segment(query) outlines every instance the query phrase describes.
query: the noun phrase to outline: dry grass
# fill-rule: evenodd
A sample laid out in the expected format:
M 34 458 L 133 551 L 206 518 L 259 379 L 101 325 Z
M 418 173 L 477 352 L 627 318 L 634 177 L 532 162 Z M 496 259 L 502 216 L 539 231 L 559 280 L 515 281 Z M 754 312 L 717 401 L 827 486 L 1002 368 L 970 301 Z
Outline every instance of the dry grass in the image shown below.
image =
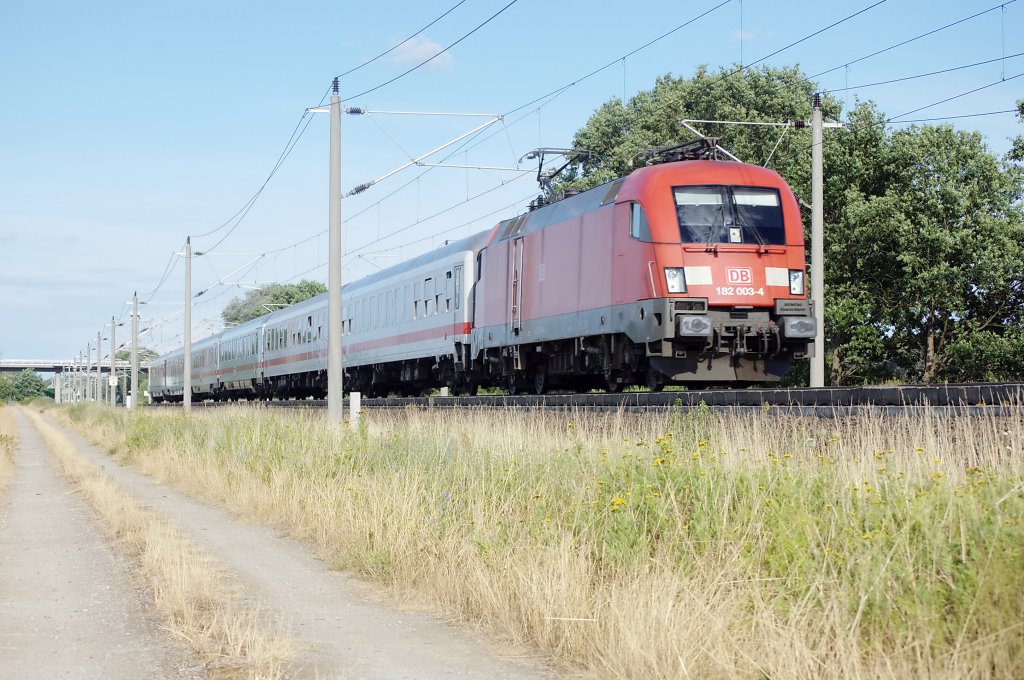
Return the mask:
M 242 604 L 242 595 L 231 582 L 229 574 L 179 530 L 138 503 L 94 465 L 81 456 L 64 436 L 33 411 L 27 412 L 50 450 L 55 454 L 64 473 L 78 488 L 105 526 L 138 561 L 142 572 L 151 587 L 156 605 L 165 618 L 170 632 L 190 645 L 205 660 L 211 677 L 281 678 L 297 647 L 295 642 L 271 622 L 268 615 L 255 606 Z
M 14 467 L 13 458 L 17 443 L 16 428 L 12 408 L 8 406 L 0 405 L 0 492 L 3 492 L 13 475 Z
M 829 677 L 1003 678 L 1018 674 L 1024 658 L 1024 411 L 1005 419 L 865 418 L 830 421 L 761 415 L 723 418 L 703 411 L 659 415 L 432 412 L 370 412 L 358 434 L 327 426 L 321 415 L 240 410 L 198 413 L 69 409 L 69 415 L 118 456 L 157 477 L 253 519 L 269 522 L 314 541 L 331 562 L 376 580 L 395 592 L 544 651 L 551 657 L 596 677 L 639 678 Z

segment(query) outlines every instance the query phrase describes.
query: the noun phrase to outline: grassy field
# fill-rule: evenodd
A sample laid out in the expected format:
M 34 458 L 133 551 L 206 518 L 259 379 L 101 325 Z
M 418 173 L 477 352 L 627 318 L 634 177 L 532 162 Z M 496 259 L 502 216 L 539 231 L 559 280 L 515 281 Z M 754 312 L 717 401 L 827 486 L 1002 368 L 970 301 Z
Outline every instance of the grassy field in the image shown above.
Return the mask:
M 539 649 L 569 670 L 598 678 L 774 678 L 825 677 L 1007 678 L 1020 674 L 1024 657 L 1024 410 L 1007 419 L 861 418 L 831 421 L 771 416 L 721 417 L 702 411 L 656 415 L 370 411 L 360 432 L 327 426 L 321 414 L 251 410 L 182 413 L 70 407 L 66 415 L 119 458 L 196 495 L 315 542 L 330 562 L 383 584 L 401 601 L 429 607 Z

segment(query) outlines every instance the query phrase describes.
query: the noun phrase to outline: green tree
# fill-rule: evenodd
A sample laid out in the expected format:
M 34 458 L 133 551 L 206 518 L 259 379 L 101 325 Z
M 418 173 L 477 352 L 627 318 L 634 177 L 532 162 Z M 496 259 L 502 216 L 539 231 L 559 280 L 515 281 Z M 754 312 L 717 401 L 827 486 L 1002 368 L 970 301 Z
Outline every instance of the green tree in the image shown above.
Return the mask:
M 7 402 L 15 400 L 14 391 L 14 387 L 12 379 L 6 375 L 0 374 L 0 402 Z
M 839 383 L 877 379 L 892 371 L 907 379 L 926 382 L 1008 379 L 1022 376 L 1021 282 L 1024 277 L 1024 224 L 1017 200 L 1021 191 L 1012 174 L 988 151 L 979 133 L 957 131 L 950 126 L 907 127 L 887 135 L 880 142 L 872 178 L 860 186 L 847 185 L 842 212 L 828 227 L 827 280 L 831 289 L 828 322 L 833 381 Z
M 9 379 L 10 389 L 6 400 L 19 401 L 36 397 L 46 396 L 48 387 L 47 382 L 40 377 L 35 371 L 27 368 L 15 375 L 14 379 Z M 0 388 L 0 393 L 4 392 L 3 388 Z
M 658 78 L 652 90 L 639 92 L 625 104 L 617 98 L 603 104 L 574 136 L 574 147 L 597 152 L 601 159 L 584 164 L 581 176 L 569 180 L 576 188 L 588 188 L 628 173 L 634 168 L 638 155 L 649 148 L 677 144 L 696 137 L 678 122 L 683 119 L 778 122 L 810 119 L 815 85 L 795 67 L 777 68 L 767 66 L 738 73 L 732 68 L 710 72 L 706 66 L 700 66 L 691 79 L 664 75 Z M 719 137 L 721 145 L 745 161 L 763 166 L 770 159 L 770 166 L 784 176 L 799 196 L 809 196 L 810 170 L 808 159 L 809 131 L 784 128 L 701 124 L 699 128 Z M 826 118 L 836 118 L 842 110 L 839 101 L 827 95 L 821 100 Z
M 309 280 L 303 280 L 295 284 L 270 284 L 247 292 L 244 298 L 235 298 L 225 308 L 222 313 L 222 320 L 229 325 L 236 325 L 326 292 L 326 287 L 322 283 Z

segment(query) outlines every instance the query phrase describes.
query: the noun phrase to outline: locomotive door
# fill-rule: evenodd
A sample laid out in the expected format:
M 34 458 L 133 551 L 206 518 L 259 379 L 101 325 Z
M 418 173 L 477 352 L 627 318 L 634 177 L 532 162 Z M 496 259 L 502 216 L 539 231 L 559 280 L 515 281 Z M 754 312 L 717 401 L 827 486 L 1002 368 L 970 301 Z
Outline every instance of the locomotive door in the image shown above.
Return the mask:
M 523 237 L 513 238 L 510 254 L 511 259 L 510 272 L 511 279 L 510 284 L 511 295 L 510 300 L 510 325 L 513 335 L 518 336 L 521 330 L 523 289 L 523 252 L 524 248 Z

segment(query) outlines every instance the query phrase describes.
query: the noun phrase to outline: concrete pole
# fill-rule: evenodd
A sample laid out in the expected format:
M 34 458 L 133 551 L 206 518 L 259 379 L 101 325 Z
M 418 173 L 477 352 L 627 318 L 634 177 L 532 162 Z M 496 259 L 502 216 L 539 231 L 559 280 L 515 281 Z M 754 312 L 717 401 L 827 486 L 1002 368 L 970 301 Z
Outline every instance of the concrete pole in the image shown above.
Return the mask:
M 810 387 L 823 387 L 825 383 L 825 359 L 824 326 L 825 320 L 824 297 L 824 255 L 823 232 L 823 121 L 820 103 L 820 94 L 815 93 L 813 104 L 812 135 L 812 207 L 811 230 L 812 253 L 811 258 L 811 291 L 817 325 L 814 349 L 814 355 L 811 360 Z
M 91 343 L 87 343 L 87 346 L 85 362 L 83 366 L 83 401 L 89 401 L 91 397 L 90 379 L 91 375 L 92 353 Z
M 183 406 L 185 411 L 191 411 L 192 384 L 191 377 L 191 288 L 191 266 L 192 252 L 190 242 L 190 237 L 187 237 L 185 249 L 185 295 L 184 328 L 183 385 Z
M 102 399 L 102 386 L 101 363 L 101 332 L 97 332 L 96 364 L 95 388 L 94 397 L 98 404 Z
M 128 403 L 128 408 L 134 408 L 138 402 L 138 372 L 139 368 L 138 355 L 138 299 L 137 292 L 133 293 L 132 310 L 131 331 L 132 335 L 131 348 L 131 387 L 130 389 L 131 397 Z
M 110 344 L 111 348 L 110 363 L 110 378 L 108 382 L 109 403 L 111 407 L 116 406 L 116 395 L 117 391 L 116 386 L 116 366 L 115 362 L 116 346 L 116 330 L 116 322 L 114 317 L 112 317 L 111 324 L 111 329 Z
M 342 249 L 341 212 L 341 152 L 340 129 L 340 104 L 338 78 L 334 78 L 333 91 L 330 103 L 329 234 L 328 331 L 328 422 L 339 423 L 343 420 L 343 382 L 341 265 Z
M 61 376 L 63 373 L 59 372 L 54 373 L 53 382 L 55 404 L 62 404 L 61 391 L 62 387 Z M 61 368 L 64 369 L 63 365 Z

